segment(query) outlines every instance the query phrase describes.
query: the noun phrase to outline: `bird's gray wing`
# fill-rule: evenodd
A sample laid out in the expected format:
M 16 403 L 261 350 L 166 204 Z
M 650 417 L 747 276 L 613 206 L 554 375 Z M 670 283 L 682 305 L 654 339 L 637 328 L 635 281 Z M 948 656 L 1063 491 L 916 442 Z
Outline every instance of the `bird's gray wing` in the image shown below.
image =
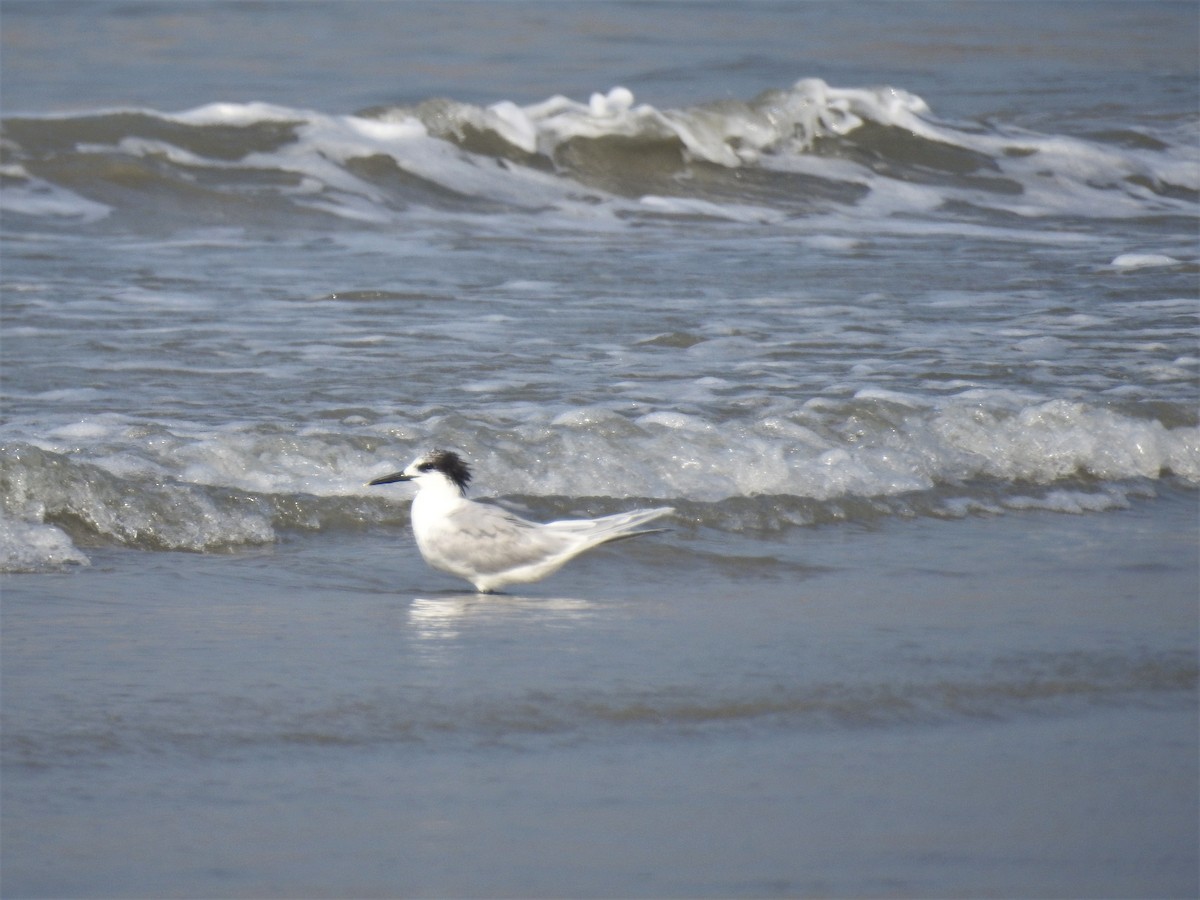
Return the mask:
M 460 559 L 480 574 L 494 574 L 541 562 L 554 557 L 570 549 L 577 540 L 572 536 L 526 520 L 496 506 L 476 502 L 459 507 L 448 518 L 447 525 L 453 529 L 461 540 Z

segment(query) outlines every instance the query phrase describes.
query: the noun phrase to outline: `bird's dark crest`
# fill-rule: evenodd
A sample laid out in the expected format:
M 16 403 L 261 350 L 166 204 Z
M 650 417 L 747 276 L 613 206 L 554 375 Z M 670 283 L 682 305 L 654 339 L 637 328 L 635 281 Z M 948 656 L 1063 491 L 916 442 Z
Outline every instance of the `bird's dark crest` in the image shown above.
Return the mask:
M 420 468 L 427 466 L 442 472 L 465 494 L 472 476 L 467 465 L 455 452 L 441 449 L 434 449 Z

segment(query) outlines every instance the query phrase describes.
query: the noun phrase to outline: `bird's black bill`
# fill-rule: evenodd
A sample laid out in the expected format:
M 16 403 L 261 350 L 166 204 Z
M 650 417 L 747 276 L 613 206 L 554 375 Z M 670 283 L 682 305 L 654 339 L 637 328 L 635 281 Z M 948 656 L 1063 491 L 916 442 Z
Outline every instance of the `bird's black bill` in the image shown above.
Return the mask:
M 368 482 L 368 486 L 379 485 L 411 480 L 412 476 L 404 474 L 404 472 L 395 472 L 375 479 Z

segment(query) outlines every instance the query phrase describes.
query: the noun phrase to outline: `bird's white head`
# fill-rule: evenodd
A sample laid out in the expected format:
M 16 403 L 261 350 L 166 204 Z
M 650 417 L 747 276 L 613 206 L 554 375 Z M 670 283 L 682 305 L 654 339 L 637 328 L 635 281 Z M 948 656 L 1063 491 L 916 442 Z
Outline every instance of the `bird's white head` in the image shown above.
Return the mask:
M 404 481 L 414 481 L 420 489 L 437 487 L 454 490 L 459 496 L 465 496 L 467 488 L 472 476 L 465 462 L 453 451 L 437 449 L 421 455 L 402 471 L 383 476 L 370 481 L 368 485 L 378 485 Z

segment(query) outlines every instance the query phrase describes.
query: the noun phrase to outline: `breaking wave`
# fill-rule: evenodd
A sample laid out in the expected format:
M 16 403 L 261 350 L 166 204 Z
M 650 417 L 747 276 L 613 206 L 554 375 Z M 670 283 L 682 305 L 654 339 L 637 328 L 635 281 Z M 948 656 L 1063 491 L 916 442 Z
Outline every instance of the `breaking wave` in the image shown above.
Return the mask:
M 892 214 L 949 214 L 967 223 L 986 211 L 1022 217 L 1194 215 L 1200 184 L 1192 153 L 1193 134 L 1137 129 L 1096 138 L 1041 134 L 1009 126 L 939 120 L 923 99 L 898 87 L 841 88 L 810 78 L 746 101 L 724 100 L 676 110 L 639 103 L 625 87 L 594 94 L 587 103 L 559 96 L 526 106 L 507 100 L 484 107 L 445 98 L 342 115 L 254 103 L 216 103 L 174 114 L 148 110 L 112 110 L 72 116 L 9 117 L 4 121 L 1 205 L 6 212 L 58 221 L 159 221 L 182 203 L 192 224 L 230 222 L 327 226 L 330 218 L 357 224 L 389 224 L 421 207 L 472 213 L 553 211 L 591 217 L 695 216 L 777 222 L 837 211 L 875 222 Z
M 0 534 L 3 567 L 14 572 L 86 562 L 86 546 L 106 543 L 150 550 L 213 551 L 275 542 L 283 532 L 403 526 L 407 519 L 407 492 L 368 489 L 367 480 L 403 465 L 427 445 L 451 445 L 467 453 L 485 496 L 499 496 L 546 517 L 601 514 L 621 508 L 636 498 L 672 502 L 680 524 L 744 534 L 832 522 L 861 522 L 896 516 L 960 517 L 1032 509 L 1082 514 L 1122 508 L 1164 479 L 1188 489 L 1200 486 L 1200 426 L 1182 410 L 1174 424 L 1077 402 L 1019 400 L 993 392 L 969 392 L 939 404 L 866 390 L 850 401 L 813 401 L 788 415 L 773 415 L 747 423 L 719 423 L 684 413 L 656 412 L 632 419 L 598 406 L 520 422 L 438 413 L 421 422 L 360 424 L 327 431 L 314 426 L 300 432 L 259 424 L 213 431 L 166 428 L 110 416 L 0 448 L 0 506 L 9 522 Z M 78 438 L 86 432 L 87 448 L 80 453 Z

